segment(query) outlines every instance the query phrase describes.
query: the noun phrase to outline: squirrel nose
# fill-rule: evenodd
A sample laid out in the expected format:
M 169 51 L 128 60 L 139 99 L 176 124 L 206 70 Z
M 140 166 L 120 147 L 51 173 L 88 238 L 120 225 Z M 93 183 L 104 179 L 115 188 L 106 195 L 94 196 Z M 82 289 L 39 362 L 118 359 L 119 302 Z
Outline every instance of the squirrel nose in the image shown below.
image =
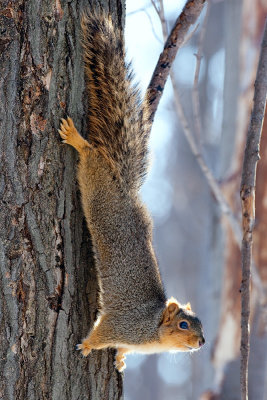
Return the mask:
M 205 344 L 205 340 L 203 336 L 199 341 L 199 347 L 203 346 Z

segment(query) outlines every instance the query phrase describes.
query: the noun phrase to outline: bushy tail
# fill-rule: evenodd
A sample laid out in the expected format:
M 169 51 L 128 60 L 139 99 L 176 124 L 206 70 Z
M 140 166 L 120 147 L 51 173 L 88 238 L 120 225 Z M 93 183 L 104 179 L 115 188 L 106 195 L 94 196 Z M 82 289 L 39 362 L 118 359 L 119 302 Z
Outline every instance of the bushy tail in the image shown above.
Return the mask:
M 111 18 L 104 14 L 85 13 L 82 18 L 82 24 L 84 58 L 87 84 L 89 96 L 89 140 L 92 145 L 98 148 L 116 169 L 126 188 L 139 187 L 146 172 L 147 166 L 147 143 L 150 130 L 148 107 L 144 100 L 141 104 L 139 92 L 132 84 L 132 70 L 125 60 L 125 50 L 122 32 L 112 24 Z

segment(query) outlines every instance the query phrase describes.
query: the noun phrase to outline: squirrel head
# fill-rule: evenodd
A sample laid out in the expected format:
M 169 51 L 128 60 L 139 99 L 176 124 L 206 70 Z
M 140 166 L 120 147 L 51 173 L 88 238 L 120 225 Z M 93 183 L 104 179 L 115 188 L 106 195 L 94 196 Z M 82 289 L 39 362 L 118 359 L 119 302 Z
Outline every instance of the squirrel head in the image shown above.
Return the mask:
M 179 304 L 173 297 L 167 301 L 160 327 L 160 341 L 168 350 L 187 351 L 198 350 L 206 342 L 203 335 L 202 324 L 192 311 L 190 303 L 183 305 Z

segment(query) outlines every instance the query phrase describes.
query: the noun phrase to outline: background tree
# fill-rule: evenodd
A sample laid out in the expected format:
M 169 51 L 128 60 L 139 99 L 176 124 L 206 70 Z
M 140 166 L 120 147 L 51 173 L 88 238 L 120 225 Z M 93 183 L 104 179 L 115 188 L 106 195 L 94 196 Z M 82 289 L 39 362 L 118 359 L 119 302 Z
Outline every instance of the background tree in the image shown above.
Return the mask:
M 99 7 L 100 1 L 69 1 L 2 0 L 0 12 L 1 36 L 0 41 L 1 100 L 0 105 L 1 164 L 0 259 L 0 397 L 7 400 L 22 399 L 118 399 L 122 397 L 122 379 L 113 367 L 113 351 L 94 352 L 92 356 L 84 359 L 75 351 L 75 346 L 86 334 L 95 317 L 97 292 L 97 287 L 90 240 L 81 209 L 75 174 L 76 155 L 72 149 L 61 146 L 57 132 L 60 117 L 71 115 L 81 132 L 87 132 L 86 118 L 87 106 L 85 93 L 80 42 L 80 15 L 85 7 Z M 124 26 L 124 0 L 105 3 L 115 22 L 120 26 Z

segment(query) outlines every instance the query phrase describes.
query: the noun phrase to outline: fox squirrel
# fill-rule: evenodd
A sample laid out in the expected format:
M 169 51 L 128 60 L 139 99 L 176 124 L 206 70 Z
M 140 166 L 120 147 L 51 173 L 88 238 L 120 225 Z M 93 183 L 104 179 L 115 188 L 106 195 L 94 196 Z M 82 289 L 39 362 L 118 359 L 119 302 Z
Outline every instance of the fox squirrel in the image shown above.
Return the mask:
M 92 239 L 100 289 L 100 313 L 91 331 L 78 347 L 84 356 L 88 356 L 92 349 L 117 348 L 115 366 L 121 372 L 125 367 L 125 354 L 131 352 L 153 353 L 173 350 L 186 351 L 198 349 L 205 343 L 201 322 L 191 310 L 190 304 L 182 305 L 173 298 L 167 300 L 165 294 L 152 244 L 152 225 L 150 216 L 141 201 L 138 193 L 147 170 L 148 152 L 148 140 L 150 129 L 148 101 L 140 101 L 139 92 L 132 84 L 132 72 L 129 65 L 125 63 L 125 52 L 122 32 L 112 24 L 111 19 L 104 14 L 83 14 L 81 23 L 86 77 L 89 96 L 89 142 L 78 133 L 71 118 L 62 119 L 59 133 L 64 142 L 74 147 L 79 153 L 78 179 L 81 193 L 82 205 Z

